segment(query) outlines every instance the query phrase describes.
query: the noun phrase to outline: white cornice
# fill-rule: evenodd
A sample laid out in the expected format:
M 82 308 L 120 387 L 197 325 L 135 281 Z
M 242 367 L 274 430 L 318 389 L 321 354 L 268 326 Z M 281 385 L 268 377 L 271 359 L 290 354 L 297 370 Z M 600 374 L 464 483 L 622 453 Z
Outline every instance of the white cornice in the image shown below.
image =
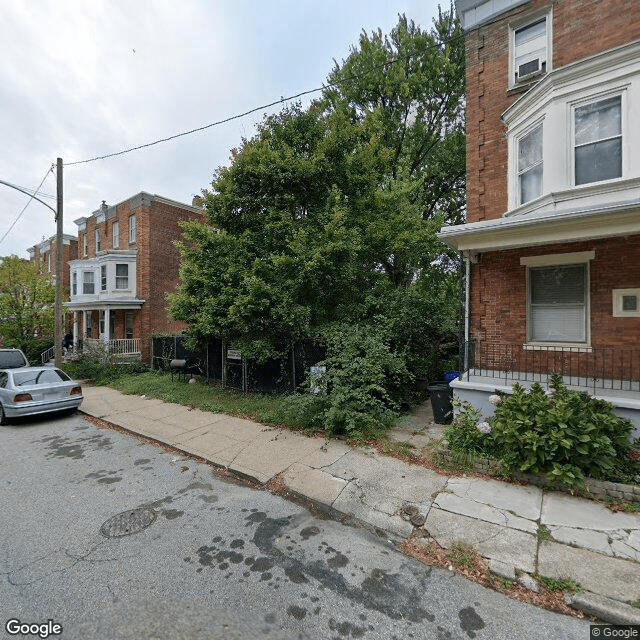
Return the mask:
M 438 236 L 441 240 L 458 251 L 473 251 L 478 252 L 509 249 L 543 245 L 640 234 L 640 201 L 600 208 L 596 210 L 576 210 L 559 215 L 557 213 L 504 218 L 442 228 Z

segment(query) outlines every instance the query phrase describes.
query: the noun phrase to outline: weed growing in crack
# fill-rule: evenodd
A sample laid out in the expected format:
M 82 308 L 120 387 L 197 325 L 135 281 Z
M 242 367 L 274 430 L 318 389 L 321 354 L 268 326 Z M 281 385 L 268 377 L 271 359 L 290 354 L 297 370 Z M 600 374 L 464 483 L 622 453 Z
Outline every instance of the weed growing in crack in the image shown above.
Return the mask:
M 561 591 L 568 591 L 571 593 L 581 593 L 585 590 L 578 582 L 571 578 L 563 577 L 565 578 L 553 578 L 545 576 L 536 576 L 539 582 L 550 592 Z

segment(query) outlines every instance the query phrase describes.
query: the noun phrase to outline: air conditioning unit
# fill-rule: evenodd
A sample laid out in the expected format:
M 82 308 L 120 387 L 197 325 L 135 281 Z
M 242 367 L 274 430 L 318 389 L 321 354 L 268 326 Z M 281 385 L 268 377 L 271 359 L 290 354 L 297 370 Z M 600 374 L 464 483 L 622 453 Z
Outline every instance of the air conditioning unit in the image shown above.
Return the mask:
M 539 58 L 536 58 L 520 65 L 518 67 L 516 75 L 516 81 L 521 81 L 546 71 L 546 61 Z

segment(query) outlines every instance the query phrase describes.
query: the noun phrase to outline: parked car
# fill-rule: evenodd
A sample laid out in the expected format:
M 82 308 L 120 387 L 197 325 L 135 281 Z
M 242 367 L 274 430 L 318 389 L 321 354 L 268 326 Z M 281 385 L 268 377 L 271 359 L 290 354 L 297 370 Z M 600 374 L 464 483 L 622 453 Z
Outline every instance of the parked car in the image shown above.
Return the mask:
M 5 424 L 7 419 L 60 411 L 75 412 L 83 401 L 81 385 L 59 369 L 51 367 L 25 367 L 26 359 L 21 351 L 12 349 L 0 349 L 0 424 Z

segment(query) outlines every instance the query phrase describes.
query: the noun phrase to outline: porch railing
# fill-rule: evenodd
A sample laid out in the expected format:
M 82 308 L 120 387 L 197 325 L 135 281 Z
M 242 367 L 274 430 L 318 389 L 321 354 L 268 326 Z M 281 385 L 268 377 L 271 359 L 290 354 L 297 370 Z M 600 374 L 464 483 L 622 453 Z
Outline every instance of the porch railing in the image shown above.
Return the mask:
M 83 342 L 83 348 L 87 348 L 97 350 L 103 349 L 110 354 L 125 356 L 138 356 L 141 352 L 141 338 L 121 339 L 114 339 L 107 341 L 100 339 L 93 339 L 85 338 Z
M 473 341 L 462 345 L 462 361 L 467 364 L 460 378 L 468 380 L 473 376 L 503 380 L 505 384 L 510 385 L 520 381 L 546 383 L 552 374 L 561 374 L 566 384 L 573 387 L 585 387 L 593 389 L 605 389 L 625 391 L 640 391 L 640 348 L 572 347 L 544 346 Z

